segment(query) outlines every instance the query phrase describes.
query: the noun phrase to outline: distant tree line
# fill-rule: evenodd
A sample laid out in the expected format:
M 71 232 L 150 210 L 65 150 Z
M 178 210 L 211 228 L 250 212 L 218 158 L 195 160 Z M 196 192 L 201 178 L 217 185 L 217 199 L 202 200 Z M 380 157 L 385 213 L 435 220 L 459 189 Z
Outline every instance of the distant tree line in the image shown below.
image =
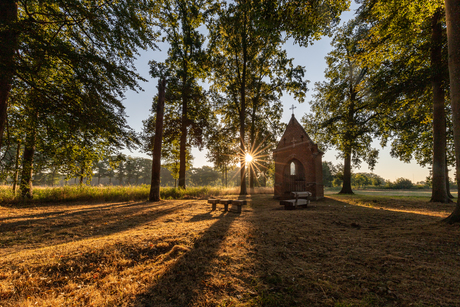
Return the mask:
M 351 174 L 351 186 L 358 189 L 367 188 L 392 189 L 432 189 L 432 181 L 431 177 L 427 177 L 425 181 L 415 183 L 406 178 L 398 178 L 393 182 L 373 173 L 356 172 Z M 322 162 L 323 176 L 323 183 L 325 187 L 342 187 L 343 183 L 343 165 L 336 165 L 327 161 Z M 457 184 L 453 181 L 449 180 L 449 185 L 450 189 L 458 189 Z
M 121 155 L 107 157 L 99 161 L 90 161 L 91 168 L 86 168 L 86 172 L 82 174 L 79 167 L 75 168 L 76 172 L 71 171 L 64 165 L 53 165 L 51 161 L 47 161 L 38 154 L 32 179 L 32 181 L 38 186 L 87 185 L 133 185 L 150 184 L 151 178 L 152 158 L 133 157 L 120 154 Z M 239 170 L 236 168 L 230 169 L 226 175 L 210 166 L 203 166 L 199 168 L 190 167 L 187 171 L 187 185 L 192 186 L 226 186 L 230 187 L 239 186 Z M 21 165 L 14 160 L 16 157 L 11 150 L 2 161 L 2 170 L 0 178 L 0 183 L 13 185 L 18 184 L 16 174 L 21 172 Z M 170 167 L 166 164 L 161 170 L 160 174 L 161 178 L 161 186 L 178 187 L 178 173 L 176 169 Z M 269 185 L 273 186 L 273 181 L 272 177 L 267 181 L 257 181 L 256 187 Z

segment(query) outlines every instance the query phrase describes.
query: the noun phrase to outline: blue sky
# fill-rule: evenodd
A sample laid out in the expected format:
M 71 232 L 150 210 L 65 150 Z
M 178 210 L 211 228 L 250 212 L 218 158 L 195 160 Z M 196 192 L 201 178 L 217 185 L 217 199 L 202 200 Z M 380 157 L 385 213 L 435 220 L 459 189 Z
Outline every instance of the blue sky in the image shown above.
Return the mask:
M 300 121 L 303 115 L 310 112 L 308 101 L 310 101 L 314 90 L 314 83 L 324 81 L 324 71 L 326 67 L 326 63 L 324 58 L 332 49 L 330 45 L 331 38 L 324 37 L 313 45 L 306 48 L 295 45 L 292 41 L 288 41 L 285 46 L 289 57 L 294 58 L 294 65 L 303 65 L 306 69 L 306 74 L 305 78 L 310 81 L 308 88 L 307 97 L 304 103 L 300 104 L 287 94 L 282 97 L 284 109 L 282 121 L 286 123 L 289 121 L 292 113 L 289 109 L 293 104 L 296 106 L 295 113 L 296 118 Z M 149 60 L 154 59 L 158 61 L 164 60 L 168 46 L 164 44 L 160 46 L 163 51 L 148 51 L 142 52 L 136 63 L 136 67 L 139 74 L 149 81 L 141 83 L 141 87 L 145 90 L 138 93 L 131 91 L 127 92 L 124 103 L 128 117 L 128 124 L 138 132 L 142 130 L 142 120 L 145 120 L 150 115 L 150 111 L 152 99 L 157 93 L 157 80 L 153 80 L 148 73 L 149 69 L 148 64 Z M 389 148 L 382 149 L 375 140 L 375 148 L 380 149 L 379 160 L 373 172 L 383 177 L 393 181 L 398 178 L 403 177 L 412 180 L 413 182 L 424 181 L 429 174 L 429 169 L 420 167 L 414 162 L 408 164 L 391 157 L 389 153 Z M 200 167 L 204 165 L 211 165 L 206 161 L 205 156 L 206 152 L 195 149 L 191 152 L 195 158 L 193 162 L 194 167 Z M 323 157 L 323 161 L 329 161 L 335 164 L 344 162 L 336 158 L 337 152 L 331 150 L 326 152 Z M 342 20 L 347 20 L 352 18 L 357 5 L 353 3 L 352 10 L 342 14 Z M 359 169 L 354 169 L 353 172 L 370 172 L 364 162 Z M 132 156 L 139 156 L 148 157 L 140 152 L 132 152 L 126 151 L 125 153 Z

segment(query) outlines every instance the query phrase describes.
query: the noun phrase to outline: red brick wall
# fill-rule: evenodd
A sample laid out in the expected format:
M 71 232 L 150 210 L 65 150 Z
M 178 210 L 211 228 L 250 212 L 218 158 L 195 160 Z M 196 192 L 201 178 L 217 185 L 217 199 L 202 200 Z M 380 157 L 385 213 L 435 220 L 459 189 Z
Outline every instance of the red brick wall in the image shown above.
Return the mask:
M 312 142 L 301 125 L 297 121 L 294 116 L 292 117 L 283 136 L 274 152 L 275 168 L 275 198 L 285 199 L 290 197 L 289 192 L 297 187 L 302 186 L 302 190 L 310 191 L 313 195 L 312 199 L 318 199 L 324 197 L 322 178 L 322 152 L 319 151 L 317 145 Z M 290 162 L 294 159 L 298 160 L 304 169 L 304 181 L 296 180 L 292 180 L 293 177 L 285 176 L 285 167 L 290 168 Z

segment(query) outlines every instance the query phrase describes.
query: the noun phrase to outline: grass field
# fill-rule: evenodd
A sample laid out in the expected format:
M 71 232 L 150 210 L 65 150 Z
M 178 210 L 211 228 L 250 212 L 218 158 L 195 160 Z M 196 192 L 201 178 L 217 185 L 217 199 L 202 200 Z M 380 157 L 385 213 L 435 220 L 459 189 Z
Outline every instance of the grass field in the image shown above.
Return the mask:
M 19 191 L 15 193 L 12 192 L 12 186 L 4 185 L 0 187 L 0 204 L 12 204 L 28 206 L 39 203 L 59 202 L 60 203 L 80 201 L 96 201 L 105 202 L 128 201 L 138 200 L 136 201 L 148 200 L 150 188 L 150 185 L 102 186 L 81 186 L 75 185 L 56 187 L 33 187 L 33 199 L 24 198 L 20 195 Z M 161 199 L 195 199 L 204 198 L 212 196 L 225 195 L 239 193 L 239 188 L 235 187 L 228 188 L 208 186 L 202 187 L 189 187 L 185 189 L 170 187 L 161 187 L 160 192 Z M 254 188 L 254 192 L 258 194 L 273 194 L 273 188 L 265 187 Z
M 453 205 L 428 203 L 429 197 L 397 197 L 359 194 L 354 196 L 328 195 L 325 200 L 314 202 L 306 209 L 286 211 L 269 195 L 248 196 L 249 203 L 241 213 L 213 211 L 204 199 L 167 200 L 156 203 L 140 201 L 112 202 L 69 202 L 0 207 L 0 306 L 460 306 L 460 227 L 440 222 L 453 210 Z
M 354 193 L 358 195 L 363 195 L 392 196 L 415 197 L 426 197 L 430 198 L 432 193 L 431 189 L 413 189 L 409 190 L 391 189 L 353 189 Z M 332 195 L 337 194 L 340 190 L 340 188 L 326 188 L 324 193 L 327 195 Z M 457 191 L 450 191 L 454 197 L 457 197 Z

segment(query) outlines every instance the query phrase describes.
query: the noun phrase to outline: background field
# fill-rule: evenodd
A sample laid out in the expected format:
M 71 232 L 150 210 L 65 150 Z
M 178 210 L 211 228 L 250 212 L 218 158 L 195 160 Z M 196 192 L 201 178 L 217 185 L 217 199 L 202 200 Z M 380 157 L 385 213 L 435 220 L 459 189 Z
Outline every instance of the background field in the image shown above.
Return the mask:
M 453 205 L 428 203 L 428 197 L 390 197 L 361 195 L 349 196 L 329 195 L 325 200 L 314 202 L 306 209 L 286 211 L 268 194 L 248 196 L 249 203 L 241 213 L 213 211 L 204 199 L 168 200 L 152 203 L 142 201 L 46 203 L 29 206 L 17 205 L 0 207 L 0 306 L 413 306 L 458 306 L 460 292 L 460 227 L 439 222 L 453 210 Z
M 414 189 L 410 190 L 388 189 L 353 189 L 354 193 L 358 195 L 366 195 L 371 196 L 369 195 L 386 196 L 399 196 L 420 197 L 425 197 L 430 198 L 432 193 L 431 189 Z M 340 188 L 325 188 L 325 195 L 330 195 L 337 194 L 340 190 Z M 457 191 L 451 191 L 452 195 L 457 198 Z

